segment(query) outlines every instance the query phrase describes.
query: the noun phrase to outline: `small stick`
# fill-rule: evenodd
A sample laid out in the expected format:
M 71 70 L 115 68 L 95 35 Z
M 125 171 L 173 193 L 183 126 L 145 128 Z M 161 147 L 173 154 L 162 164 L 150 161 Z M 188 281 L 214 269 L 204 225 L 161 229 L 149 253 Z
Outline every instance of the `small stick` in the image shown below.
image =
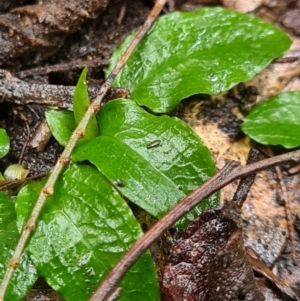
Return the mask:
M 53 106 L 70 110 L 73 110 L 73 98 L 75 87 L 59 85 L 39 84 L 30 84 L 15 77 L 14 77 L 7 71 L 0 69 L 0 103 L 5 102 L 22 105 L 27 105 L 33 103 L 48 106 Z M 112 98 L 127 97 L 129 94 L 128 90 L 119 88 L 111 88 L 106 95 L 106 98 Z M 95 98 L 100 92 L 101 88 L 95 87 L 88 87 L 88 94 L 91 99 Z
M 26 135 L 25 142 L 22 148 L 20 155 L 19 154 L 18 164 L 21 165 L 23 158 L 25 150 L 29 142 L 30 138 L 30 129 L 29 127 L 27 118 L 25 117 L 23 113 L 19 113 L 20 118 L 24 123 L 26 131 Z
M 275 167 L 277 173 L 281 188 L 282 192 L 282 196 L 284 200 L 285 209 L 287 222 L 287 226 L 290 240 L 291 254 L 292 260 L 294 265 L 298 265 L 295 236 L 293 218 L 290 205 L 291 205 L 291 197 L 290 193 L 288 193 L 282 174 L 281 170 L 279 166 Z
M 232 199 L 232 201 L 237 207 L 241 209 L 247 197 L 251 187 L 254 182 L 254 181 L 256 174 L 251 174 L 246 177 L 242 178 L 241 179 L 234 195 Z M 251 148 L 248 156 L 247 163 L 248 164 L 250 164 L 258 161 L 259 157 L 259 150 L 255 148 Z
M 33 134 L 29 142 L 28 146 L 36 151 L 36 152 L 40 153 L 44 150 L 52 135 L 50 128 L 47 123 L 45 119 L 43 119 Z
M 148 231 L 127 251 L 116 265 L 107 276 L 92 296 L 89 301 L 105 301 L 118 287 L 119 283 L 126 273 L 139 257 L 148 249 L 150 245 L 184 215 L 196 206 L 203 200 L 233 181 L 239 178 L 244 177 L 276 165 L 291 161 L 295 161 L 296 162 L 300 160 L 300 149 L 286 154 L 270 158 L 254 163 L 247 165 L 244 167 L 240 167 L 238 163 L 234 161 L 230 162 L 218 173 L 186 197 L 165 215 Z
M 78 70 L 82 69 L 82 67 L 86 65 L 89 69 L 97 67 L 97 68 L 107 66 L 109 62 L 108 60 L 104 60 L 100 58 L 94 58 L 96 59 L 88 60 L 80 59 L 71 61 L 66 63 L 61 63 L 59 64 L 40 67 L 19 71 L 16 75 L 17 77 L 21 79 L 34 75 L 44 75 L 53 73 L 58 72 L 68 72 L 72 70 Z
M 46 201 L 47 197 L 54 193 L 54 185 L 64 166 L 66 166 L 70 161 L 70 155 L 79 139 L 84 136 L 85 130 L 88 123 L 91 118 L 99 109 L 103 98 L 110 88 L 115 78 L 126 63 L 128 59 L 150 27 L 151 27 L 157 17 L 165 4 L 166 0 L 157 0 L 154 6 L 142 27 L 140 29 L 134 39 L 128 47 L 102 86 L 101 86 L 97 96 L 92 102 L 88 108 L 82 119 L 73 133 L 60 157 L 56 163 L 54 168 L 41 192 L 35 205 L 28 219 L 23 228 L 22 233 L 12 257 L 8 264 L 1 284 L 0 285 L 0 301 L 4 301 L 4 296 L 10 280 L 14 271 L 19 265 L 21 256 L 25 248 L 27 242 L 32 232 L 34 231 L 38 217 Z
M 300 164 L 296 164 L 295 166 L 291 167 L 288 171 L 289 174 L 295 174 L 300 172 Z
M 282 195 L 281 196 L 284 202 L 286 216 L 288 233 L 289 233 L 291 252 L 291 257 L 294 265 L 298 265 L 296 246 L 295 237 L 294 227 L 293 223 L 293 219 L 290 206 L 291 204 L 291 196 L 288 192 L 285 183 L 280 166 L 275 166 L 276 173 L 278 178 Z M 267 151 L 270 157 L 271 157 L 275 156 L 271 148 L 267 146 Z
M 20 186 L 27 182 L 32 181 L 30 180 L 35 180 L 40 179 L 46 176 L 47 174 L 47 172 L 43 172 L 45 173 L 38 174 L 30 177 L 24 178 L 26 179 L 14 180 L 8 180 L 0 181 L 0 191 L 6 191 L 11 189 L 15 189 L 15 188 Z
M 262 275 L 274 284 L 280 291 L 283 299 L 281 300 L 292 300 L 299 301 L 300 299 L 300 295 L 298 291 L 293 289 L 288 283 L 282 280 L 271 271 L 261 259 L 257 253 L 252 249 L 248 247 L 246 249 L 246 254 L 251 264 L 253 269 L 257 272 Z
M 126 12 L 127 5 L 126 0 L 125 0 L 123 4 L 122 2 L 122 4 L 119 15 L 117 19 L 117 22 L 119 25 L 123 23 L 122 22 L 125 16 Z

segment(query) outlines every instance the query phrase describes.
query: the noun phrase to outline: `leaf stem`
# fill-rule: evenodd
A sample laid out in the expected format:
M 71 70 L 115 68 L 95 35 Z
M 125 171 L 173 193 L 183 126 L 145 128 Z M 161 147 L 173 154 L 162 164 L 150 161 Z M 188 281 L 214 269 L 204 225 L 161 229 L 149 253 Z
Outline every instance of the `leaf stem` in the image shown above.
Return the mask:
M 0 288 L 0 301 L 4 301 L 4 296 L 14 271 L 20 265 L 20 258 L 25 248 L 27 242 L 31 234 L 34 230 L 36 226 L 37 220 L 48 196 L 52 195 L 54 191 L 54 185 L 64 166 L 68 165 L 70 162 L 70 157 L 71 153 L 79 139 L 84 136 L 85 130 L 91 118 L 99 109 L 103 98 L 110 88 L 115 78 L 123 67 L 134 50 L 153 23 L 161 11 L 167 0 L 157 0 L 153 8 L 149 14 L 145 22 L 138 32 L 136 36 L 132 42 L 121 57 L 103 85 L 101 86 L 97 96 L 91 103 L 79 124 L 73 133 L 60 157 L 56 163 L 54 168 L 41 192 L 35 205 L 26 223 L 23 228 L 20 238 L 15 249 L 14 253 L 7 266 Z
M 233 181 L 239 178 L 247 176 L 260 171 L 286 162 L 293 161 L 300 162 L 300 149 L 286 154 L 270 158 L 241 167 L 237 162 L 233 161 L 229 162 L 224 168 L 213 177 L 207 181 L 201 186 L 191 193 L 166 214 L 128 250 L 108 275 L 93 295 L 89 301 L 104 301 L 117 289 L 120 281 L 126 273 L 135 262 L 149 247 L 153 242 L 157 239 L 177 221 L 185 214 L 191 210 L 203 200 Z

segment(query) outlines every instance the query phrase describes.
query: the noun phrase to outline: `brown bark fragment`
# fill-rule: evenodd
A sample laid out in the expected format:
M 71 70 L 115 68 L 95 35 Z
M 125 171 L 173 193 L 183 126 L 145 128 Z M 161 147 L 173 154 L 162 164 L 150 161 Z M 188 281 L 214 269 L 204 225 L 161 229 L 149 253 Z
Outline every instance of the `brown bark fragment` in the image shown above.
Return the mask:
M 161 287 L 164 301 L 227 301 L 253 300 L 257 301 L 264 300 L 264 297 L 256 287 L 253 272 L 250 263 L 246 257 L 239 220 L 239 209 L 235 207 L 233 203 L 227 201 L 222 208 L 217 208 L 204 212 L 194 221 L 189 226 L 184 232 L 181 238 L 177 241 L 172 250 L 170 262 L 164 269 Z
M 44 84 L 30 84 L 15 77 L 14 77 L 7 71 L 0 69 L 0 103 L 4 102 L 8 102 L 16 104 L 24 105 L 33 103 L 48 106 L 58 106 L 56 107 L 72 110 L 73 97 L 75 89 L 75 86 L 52 85 Z M 104 99 L 127 98 L 129 95 L 129 91 L 121 88 L 111 88 Z M 95 98 L 100 90 L 100 87 L 88 87 L 88 91 L 90 99 Z

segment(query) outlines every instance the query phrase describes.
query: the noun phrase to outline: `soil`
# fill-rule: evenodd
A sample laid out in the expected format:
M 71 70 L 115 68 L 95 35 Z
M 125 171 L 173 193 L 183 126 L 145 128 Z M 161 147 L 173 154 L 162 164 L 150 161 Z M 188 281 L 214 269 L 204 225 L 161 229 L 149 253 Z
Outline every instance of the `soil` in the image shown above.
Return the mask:
M 98 7 L 85 7 L 82 3 L 87 1 L 73 0 L 74 8 L 66 7 L 71 16 L 69 24 L 65 23 L 65 3 L 57 0 L 42 1 L 39 5 L 36 1 L 17 0 L 13 1 L 1 1 L 0 6 L 0 33 L 10 42 L 9 36 L 15 44 L 3 43 L 0 47 L 0 68 L 29 85 L 59 85 L 74 88 L 84 64 L 89 66 L 87 85 L 98 88 L 104 80 L 105 71 L 112 53 L 128 34 L 142 25 L 153 4 L 151 0 L 124 1 L 120 0 L 100 1 Z M 287 56 L 294 57 L 294 61 L 285 64 L 277 63 L 272 65 L 251 82 L 238 85 L 235 89 L 217 96 L 198 95 L 185 100 L 171 113 L 187 122 L 199 135 L 209 147 L 217 163 L 217 167 L 221 168 L 226 160 L 233 159 L 245 162 L 250 146 L 249 141 L 240 133 L 240 125 L 243 117 L 258 102 L 288 87 L 299 89 L 299 42 L 299 21 L 296 17 L 300 8 L 300 1 L 262 1 L 255 11 L 257 15 L 279 26 L 294 38 L 294 46 Z M 287 243 L 287 234 L 284 207 L 279 204 L 274 170 L 269 170 L 259 174 L 243 210 L 244 238 L 246 245 L 251 246 L 277 274 L 300 291 L 299 279 L 300 268 L 291 264 L 289 245 Z M 24 144 L 30 140 L 44 118 L 45 106 L 40 99 L 34 104 L 17 104 L 6 98 L 0 86 L 0 126 L 6 129 L 11 141 L 9 154 L 0 161 L 1 173 L 10 165 L 19 161 Z M 50 138 L 44 149 L 36 151 L 26 147 L 22 159 L 22 164 L 28 168 L 31 177 L 51 170 L 62 150 L 54 138 Z M 43 280 L 39 280 L 33 289 L 24 300 L 28 301 L 47 300 L 63 300 Z M 173 231 L 153 246 L 152 250 L 159 268 L 165 263 L 174 232 Z M 171 1 L 164 14 L 171 8 L 191 10 L 201 6 L 201 1 L 184 1 Z M 300 182 L 300 176 L 291 177 L 287 171 L 292 166 L 285 166 L 285 179 L 289 189 L 299 197 L 297 188 Z M 37 31 L 42 18 L 46 18 L 45 26 L 40 36 L 28 37 L 28 32 L 23 32 L 21 27 L 24 22 Z M 54 3 L 60 3 L 61 19 L 52 19 L 43 15 Z M 222 199 L 230 199 L 237 184 L 236 183 L 222 192 Z M 292 206 L 292 212 L 295 216 L 300 206 L 295 197 Z M 296 238 L 298 253 L 300 255 L 299 232 L 296 228 Z M 47 34 L 47 26 L 52 29 Z

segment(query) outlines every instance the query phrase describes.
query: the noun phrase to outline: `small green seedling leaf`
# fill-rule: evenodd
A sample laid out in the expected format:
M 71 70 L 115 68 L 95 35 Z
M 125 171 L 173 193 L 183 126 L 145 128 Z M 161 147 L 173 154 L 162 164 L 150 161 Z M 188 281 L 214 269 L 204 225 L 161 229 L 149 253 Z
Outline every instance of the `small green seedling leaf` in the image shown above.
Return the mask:
M 39 272 L 54 289 L 68 301 L 87 301 L 91 295 L 114 265 L 119 261 L 122 255 L 143 233 L 127 204 L 107 180 L 93 167 L 71 164 L 60 176 L 54 188 L 54 193 L 47 201 L 42 211 L 36 228 L 27 247 L 29 253 Z M 155 268 L 150 253 L 145 253 L 130 270 L 121 282 L 122 292 L 121 301 L 144 300 L 159 301 L 159 290 Z M 35 182 L 28 185 L 21 190 L 17 198 L 18 226 L 22 227 L 30 212 L 43 184 Z
M 101 132 L 101 136 L 79 145 L 73 152 L 72 160 L 77 161 L 89 160 L 93 164 L 130 200 L 153 215 L 159 218 L 171 209 L 174 205 L 215 173 L 215 166 L 209 151 L 196 134 L 185 124 L 177 118 L 166 116 L 153 116 L 142 109 L 133 101 L 126 99 L 118 99 L 104 105 L 98 115 Z M 218 195 L 214 195 L 187 215 L 178 226 L 184 227 L 203 210 L 218 204 Z
M 289 48 L 291 41 L 289 37 L 277 28 L 251 15 L 244 14 L 218 7 L 204 8 L 194 12 L 177 12 L 161 17 L 141 42 L 127 63 L 114 82 L 114 86 L 120 86 L 130 90 L 132 99 L 156 112 L 166 112 L 171 110 L 184 98 L 197 93 L 205 93 L 213 95 L 229 89 L 238 83 L 250 79 L 264 68 L 276 57 L 280 56 Z M 108 72 L 112 70 L 118 59 L 132 39 L 131 35 L 118 50 L 116 50 L 111 60 Z
M 9 150 L 9 145 L 10 141 L 8 136 L 7 135 L 5 130 L 1 128 L 0 129 L 0 158 L 1 158 L 7 154 Z
M 72 133 L 76 127 L 76 123 L 73 112 L 71 112 L 64 110 L 50 110 L 45 113 L 46 119 L 47 122 L 53 135 L 60 145 L 65 146 L 66 146 L 67 143 L 72 134 Z
M 8 262 L 11 258 L 19 237 L 16 220 L 16 214 L 14 206 L 14 202 L 9 196 L 2 192 L 0 192 L 0 282 L 2 281 Z M 25 252 L 21 257 L 21 262 L 19 267 L 15 270 L 5 295 L 5 300 L 14 301 L 22 301 L 26 294 L 33 285 L 37 279 L 37 271 Z
M 85 67 L 82 72 L 79 79 L 75 89 L 73 100 L 73 108 L 74 112 L 71 112 L 63 110 L 50 110 L 46 112 L 46 119 L 52 133 L 55 138 L 62 146 L 66 146 L 68 141 L 76 127 L 76 125 L 80 122 L 90 103 L 88 95 L 86 82 L 87 68 Z M 86 129 L 84 138 L 89 139 L 95 137 L 99 134 L 98 124 L 95 115 L 90 120 Z
M 76 123 L 78 124 L 87 110 L 87 109 L 90 104 L 89 98 L 87 90 L 86 78 L 87 72 L 87 67 L 85 67 L 82 72 L 79 79 L 75 89 L 73 100 L 73 109 Z M 90 138 L 96 137 L 99 133 L 99 131 L 97 121 L 95 116 L 93 116 L 90 120 L 87 127 L 86 126 L 85 134 L 85 138 L 89 139 Z
M 300 146 L 300 91 L 295 91 L 291 92 L 284 92 L 273 97 L 269 100 L 259 105 L 253 109 L 245 119 L 242 125 L 242 131 L 252 138 L 254 140 L 262 144 L 271 145 L 281 145 L 287 148 L 292 148 Z

